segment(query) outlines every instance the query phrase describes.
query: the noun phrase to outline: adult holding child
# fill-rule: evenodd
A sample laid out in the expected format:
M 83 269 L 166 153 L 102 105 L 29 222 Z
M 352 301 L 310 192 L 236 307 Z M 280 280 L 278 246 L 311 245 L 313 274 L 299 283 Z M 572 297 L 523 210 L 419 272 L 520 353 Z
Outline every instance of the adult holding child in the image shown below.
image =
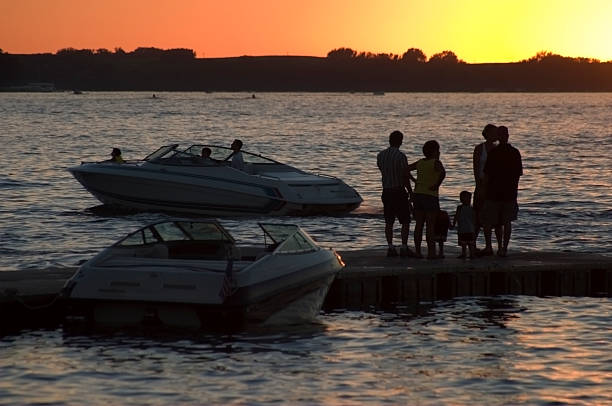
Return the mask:
M 424 158 L 417 161 L 408 166 L 408 171 L 417 170 L 417 177 L 413 197 L 415 221 L 414 239 L 415 247 L 415 255 L 422 258 L 421 249 L 422 236 L 424 225 L 426 225 L 426 237 L 428 249 L 427 259 L 432 259 L 436 258 L 436 246 L 434 238 L 436 218 L 440 209 L 439 200 L 439 188 L 443 181 L 446 175 L 445 169 L 440 160 L 440 147 L 437 141 L 431 140 L 423 144 L 423 149 Z
M 483 220 L 485 233 L 491 233 L 491 228 L 495 226 L 495 233 L 498 245 L 497 256 L 506 257 L 512 229 L 511 222 L 517 219 L 518 213 L 518 205 L 517 200 L 519 179 L 523 175 L 522 158 L 519 150 L 508 143 L 509 133 L 507 127 L 501 125 L 498 130 L 499 145 L 489 152 L 489 157 L 484 168 L 485 178 L 487 185 L 486 199 L 483 211 Z
M 486 198 L 486 186 L 484 169 L 489 157 L 489 153 L 496 147 L 496 142 L 498 139 L 498 127 L 492 124 L 487 124 L 482 131 L 482 135 L 486 141 L 479 144 L 474 148 L 473 155 L 473 170 L 475 183 L 475 187 L 473 201 L 473 207 L 475 214 L 475 227 L 474 236 L 476 242 L 481 228 L 482 224 L 481 218 L 482 212 Z M 485 244 L 485 249 L 481 251 L 476 251 L 481 255 L 492 255 L 491 231 L 484 230 Z

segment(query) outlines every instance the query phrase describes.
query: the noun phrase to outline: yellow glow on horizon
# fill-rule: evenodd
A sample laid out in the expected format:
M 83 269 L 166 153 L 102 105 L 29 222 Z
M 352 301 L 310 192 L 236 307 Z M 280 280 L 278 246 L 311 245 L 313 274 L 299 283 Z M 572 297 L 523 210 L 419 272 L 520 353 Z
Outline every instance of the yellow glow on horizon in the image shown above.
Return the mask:
M 513 62 L 531 57 L 540 51 L 548 51 L 566 56 L 596 58 L 605 61 L 612 60 L 612 0 L 583 0 L 579 2 L 563 2 L 548 0 L 443 0 L 420 1 L 412 0 L 311 0 L 307 2 L 291 0 L 234 0 L 229 2 L 194 0 L 101 0 L 97 1 L 67 0 L 0 0 L 0 48 L 9 53 L 55 52 L 65 47 L 112 50 L 118 46 L 129 52 L 137 47 L 180 48 L 193 49 L 199 57 L 219 57 L 249 55 L 297 55 L 324 56 L 332 49 L 346 46 L 360 52 L 401 54 L 412 47 L 421 49 L 428 57 L 448 49 L 467 62 Z

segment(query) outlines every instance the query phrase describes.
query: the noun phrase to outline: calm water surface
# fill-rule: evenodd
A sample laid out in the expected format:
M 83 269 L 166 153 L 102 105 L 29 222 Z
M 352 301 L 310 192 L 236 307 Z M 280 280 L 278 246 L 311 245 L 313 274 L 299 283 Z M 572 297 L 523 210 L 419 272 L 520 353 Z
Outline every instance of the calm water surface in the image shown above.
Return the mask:
M 472 150 L 482 140 L 481 129 L 488 121 L 509 126 L 510 140 L 523 154 L 525 173 L 520 182 L 520 218 L 515 224 L 511 250 L 569 250 L 606 253 L 612 245 L 612 167 L 607 151 L 612 150 L 612 131 L 609 124 L 612 107 L 612 94 L 388 94 L 380 97 L 369 94 L 261 94 L 255 99 L 240 93 L 162 93 L 154 100 L 149 93 L 30 94 L 2 93 L 0 97 L 0 116 L 4 127 L 0 135 L 5 153 L 0 173 L 0 271 L 77 264 L 142 224 L 165 216 L 153 213 L 129 215 L 91 210 L 100 205 L 65 169 L 86 160 L 106 160 L 113 145 L 122 148 L 125 158 L 141 158 L 163 144 L 174 142 L 229 144 L 236 136 L 244 140 L 246 150 L 258 152 L 307 170 L 339 176 L 358 190 L 365 200 L 361 208 L 348 216 L 336 217 L 284 218 L 279 221 L 299 223 L 318 240 L 341 250 L 385 246 L 382 230 L 382 206 L 380 200 L 380 175 L 375 163 L 376 153 L 388 145 L 388 133 L 397 128 L 407 134 L 403 148 L 412 162 L 420 158 L 422 144 L 428 139 L 438 139 L 448 175 L 441 189 L 441 207 L 453 212 L 461 189 L 473 190 Z M 255 224 L 262 218 L 227 218 L 222 220 L 242 240 L 252 241 L 262 238 Z
M 406 312 L 382 313 L 345 312 L 321 315 L 321 324 L 277 331 L 247 331 L 233 335 L 216 334 L 107 332 L 86 334 L 61 330 L 47 331 L 25 331 L 17 335 L 0 338 L 0 404 L 237 404 L 513 404 L 546 405 L 560 404 L 603 405 L 612 403 L 612 348 L 609 331 L 612 303 L 608 299 L 504 297 L 500 298 L 467 298 L 421 306 L 419 313 Z
M 0 271 L 75 266 L 138 226 L 167 216 L 155 213 L 121 213 L 104 210 L 64 169 L 85 160 L 106 160 L 113 145 L 121 148 L 127 159 L 141 158 L 161 145 L 173 142 L 229 144 L 234 138 L 242 138 L 246 149 L 304 169 L 338 176 L 359 190 L 365 200 L 361 208 L 346 216 L 277 219 L 300 224 L 322 244 L 342 250 L 384 246 L 380 178 L 375 162 L 376 153 L 387 146 L 388 133 L 398 128 L 407 135 L 403 147 L 411 162 L 421 158 L 421 145 L 430 138 L 439 140 L 448 176 L 441 189 L 441 205 L 454 211 L 460 190 L 472 190 L 471 154 L 485 123 L 505 124 L 510 130 L 510 142 L 522 151 L 525 170 L 519 193 L 520 212 L 509 254 L 527 250 L 561 250 L 608 253 L 612 244 L 612 168 L 610 163 L 612 94 L 343 94 L 258 94 L 256 100 L 243 93 L 158 93 L 154 100 L 149 93 L 23 94 L 0 93 L 1 139 L 4 163 L 0 168 Z M 611 305 L 610 299 L 509 297 L 495 300 L 466 298 L 387 313 L 341 312 L 321 315 L 320 325 L 280 331 L 249 331 L 235 335 L 199 333 L 80 333 L 66 330 L 28 331 L 0 338 L 0 404 L 40 403 L 51 404 L 301 403 L 542 404 L 612 404 Z M 221 221 L 242 241 L 259 241 L 262 237 L 255 224 L 263 218 L 225 218 Z

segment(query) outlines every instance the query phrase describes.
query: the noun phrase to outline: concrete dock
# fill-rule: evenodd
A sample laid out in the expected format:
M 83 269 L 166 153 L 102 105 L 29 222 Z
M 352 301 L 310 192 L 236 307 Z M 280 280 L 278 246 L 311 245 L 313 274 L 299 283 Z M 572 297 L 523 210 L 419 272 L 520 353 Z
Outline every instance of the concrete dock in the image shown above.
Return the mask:
M 339 252 L 347 266 L 336 278 L 326 298 L 323 309 L 362 309 L 399 304 L 418 304 L 419 302 L 441 300 L 464 296 L 524 295 L 545 296 L 579 296 L 612 297 L 612 256 L 597 254 L 562 252 L 511 252 L 509 257 L 501 258 L 494 256 L 468 260 L 456 259 L 457 251 L 448 250 L 447 258 L 431 260 L 399 257 L 387 258 L 385 248 Z M 0 272 L 0 331 L 7 327 L 57 325 L 63 316 L 63 305 L 57 295 L 67 279 L 76 271 L 75 267 L 40 270 L 28 270 Z
M 577 296 L 612 297 L 612 256 L 596 254 L 565 252 L 511 252 L 509 256 L 502 258 L 495 256 L 466 260 L 456 258 L 458 252 L 450 249 L 445 259 L 387 258 L 383 249 L 373 250 L 345 251 L 341 253 L 347 267 L 339 274 L 328 293 L 324 307 L 328 309 L 347 308 L 366 308 L 372 306 L 384 306 L 396 304 L 414 304 L 424 301 L 441 300 L 464 296 L 523 295 L 542 296 Z

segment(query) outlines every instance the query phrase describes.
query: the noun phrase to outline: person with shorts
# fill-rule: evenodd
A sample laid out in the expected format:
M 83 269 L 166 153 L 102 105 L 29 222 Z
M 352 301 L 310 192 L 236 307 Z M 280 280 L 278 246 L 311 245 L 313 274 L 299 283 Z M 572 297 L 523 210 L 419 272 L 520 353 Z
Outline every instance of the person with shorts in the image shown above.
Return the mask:
M 507 127 L 501 125 L 498 129 L 499 145 L 490 152 L 484 171 L 487 184 L 487 193 L 482 218 L 485 232 L 491 232 L 491 228 L 495 226 L 495 233 L 498 246 L 497 256 L 506 257 L 512 229 L 512 222 L 518 218 L 518 205 L 517 200 L 519 179 L 523 175 L 522 158 L 519 150 L 508 143 L 509 135 Z
M 479 144 L 474 148 L 473 155 L 473 171 L 475 183 L 473 206 L 475 213 L 475 230 L 474 232 L 475 242 L 478 238 L 479 233 L 482 226 L 481 215 L 486 197 L 486 186 L 484 170 L 490 152 L 496 147 L 496 143 L 498 139 L 498 127 L 492 124 L 487 124 L 482 131 L 482 135 L 485 141 Z M 492 253 L 491 242 L 491 233 L 484 232 L 485 248 L 480 254 Z
M 443 210 L 439 210 L 437 214 L 436 219 L 434 230 L 434 240 L 438 246 L 438 250 L 437 257 L 442 259 L 445 258 L 444 253 L 444 244 L 447 240 L 448 232 L 450 225 L 450 219 L 447 211 Z
M 389 137 L 389 147 L 377 154 L 377 164 L 382 176 L 382 199 L 384 211 L 385 225 L 385 236 L 388 244 L 387 257 L 394 257 L 398 255 L 397 250 L 393 244 L 394 230 L 393 230 L 396 217 L 401 225 L 401 238 L 402 244 L 400 250 L 400 256 L 406 256 L 413 255 L 408 248 L 407 243 L 409 235 L 410 217 L 410 205 L 409 198 L 411 191 L 410 181 L 408 177 L 408 165 L 406 155 L 399 149 L 403 141 L 403 134 L 396 130 L 391 133 Z
M 426 235 L 428 250 L 427 259 L 433 259 L 437 258 L 434 237 L 436 218 L 440 209 L 439 202 L 439 188 L 443 181 L 446 175 L 445 169 L 440 160 L 440 147 L 437 141 L 429 140 L 423 146 L 423 153 L 425 158 L 413 163 L 408 166 L 408 171 L 417 170 L 417 177 L 413 197 L 415 221 L 414 239 L 416 256 L 422 259 L 421 247 L 423 228 L 426 223 Z
M 462 250 L 458 258 L 465 259 L 467 248 L 469 248 L 469 258 L 473 259 L 476 251 L 475 242 L 475 237 L 476 217 L 475 212 L 471 204 L 471 193 L 467 191 L 462 191 L 459 196 L 461 204 L 457 207 L 451 227 L 457 228 L 458 244 Z

